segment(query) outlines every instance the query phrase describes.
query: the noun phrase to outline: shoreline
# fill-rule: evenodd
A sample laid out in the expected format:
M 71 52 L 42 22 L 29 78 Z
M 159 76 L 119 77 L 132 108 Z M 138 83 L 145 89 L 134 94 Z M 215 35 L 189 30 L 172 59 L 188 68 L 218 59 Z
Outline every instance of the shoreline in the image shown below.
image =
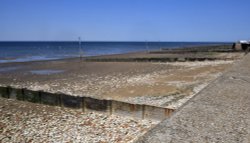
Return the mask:
M 8 63 L 0 64 L 0 77 L 2 78 L 0 85 L 11 86 L 15 88 L 25 88 L 33 90 L 39 90 L 54 93 L 59 92 L 75 96 L 93 97 L 103 99 L 109 99 L 121 101 L 130 102 L 137 104 L 147 104 L 157 106 L 163 106 L 170 108 L 172 103 L 167 100 L 174 101 L 184 98 L 188 95 L 188 99 L 191 95 L 196 93 L 195 88 L 201 88 L 196 86 L 208 83 L 220 75 L 225 70 L 232 65 L 233 61 L 240 59 L 243 56 L 242 53 L 232 53 L 228 52 L 222 53 L 209 52 L 205 53 L 201 53 L 174 54 L 168 53 L 154 54 L 146 52 L 136 52 L 138 53 L 120 54 L 91 57 L 86 59 L 72 58 L 68 59 L 45 61 L 38 61 L 19 63 Z M 152 61 L 152 58 L 169 59 L 176 59 L 169 62 L 162 61 Z M 158 105 L 158 101 L 160 101 L 164 103 Z M 207 60 L 210 58 L 214 60 L 211 61 Z M 146 59 L 141 61 L 137 59 Z M 192 72 L 197 74 L 193 75 L 192 76 Z M 123 59 L 131 59 L 128 61 Z M 177 105 L 176 109 L 181 105 Z M 117 58 L 121 59 L 120 62 Z M 109 61 L 106 59 L 112 59 Z M 152 103 L 147 101 L 153 101 Z M 163 102 L 169 102 L 168 104 Z
M 138 57 L 138 55 L 144 55 L 148 53 L 155 54 L 165 53 L 163 51 L 167 52 L 172 54 L 171 51 L 179 51 L 177 50 L 185 51 L 189 49 L 192 49 L 197 50 L 197 48 L 199 48 L 203 49 L 207 47 L 231 47 L 232 44 L 228 43 L 229 44 L 221 44 L 203 45 L 191 45 L 175 47 L 171 47 L 158 49 L 152 50 L 152 49 L 148 51 L 146 49 L 132 52 L 128 52 L 112 54 L 91 55 L 82 57 L 82 58 L 87 60 L 100 59 L 110 57 L 118 57 L 116 56 L 129 57 L 135 55 L 135 57 Z M 9 63 L 17 63 L 34 62 L 53 61 L 61 60 L 65 60 L 76 59 L 80 58 L 80 54 L 79 57 L 75 56 L 69 57 L 57 57 L 59 58 L 54 57 L 50 57 L 46 58 L 46 56 L 39 56 L 39 55 L 35 57 L 19 58 L 12 58 L 9 60 L 5 58 L 4 57 L 0 58 L 0 64 Z M 37 57 L 39 58 L 36 58 Z M 32 59 L 33 58 L 35 59 Z

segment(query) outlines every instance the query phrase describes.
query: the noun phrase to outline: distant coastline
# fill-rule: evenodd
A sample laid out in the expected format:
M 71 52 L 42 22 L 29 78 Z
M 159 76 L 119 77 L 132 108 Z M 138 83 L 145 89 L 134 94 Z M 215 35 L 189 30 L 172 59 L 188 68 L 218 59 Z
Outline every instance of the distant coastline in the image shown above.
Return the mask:
M 108 55 L 129 53 L 145 51 L 150 50 L 158 50 L 168 48 L 177 48 L 207 45 L 219 45 L 232 44 L 228 42 L 154 42 L 156 41 L 150 42 L 145 42 L 137 41 L 127 42 L 111 41 L 113 42 L 105 41 L 90 41 L 82 42 L 82 46 L 80 48 L 78 41 L 0 41 L 0 63 L 17 62 L 39 61 L 46 60 L 52 60 L 79 57 L 79 49 L 82 49 L 85 57 L 93 56 Z

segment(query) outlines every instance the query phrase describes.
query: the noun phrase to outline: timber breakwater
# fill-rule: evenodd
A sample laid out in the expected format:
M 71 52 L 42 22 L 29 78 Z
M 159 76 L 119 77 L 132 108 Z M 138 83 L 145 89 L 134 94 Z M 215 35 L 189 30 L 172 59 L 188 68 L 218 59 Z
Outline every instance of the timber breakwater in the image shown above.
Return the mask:
M 0 95 L 5 98 L 7 98 L 36 103 L 37 103 L 54 106 L 58 106 L 63 107 L 70 108 L 84 112 L 98 112 L 109 115 L 115 114 L 113 115 L 127 116 L 140 119 L 144 119 L 155 120 L 160 121 L 171 115 L 174 110 L 175 109 L 171 109 L 146 105 L 133 104 L 129 103 L 111 100 L 102 100 L 89 97 L 79 97 L 62 94 L 55 94 L 39 91 L 34 91 L 26 89 L 17 89 L 9 87 L 0 87 Z

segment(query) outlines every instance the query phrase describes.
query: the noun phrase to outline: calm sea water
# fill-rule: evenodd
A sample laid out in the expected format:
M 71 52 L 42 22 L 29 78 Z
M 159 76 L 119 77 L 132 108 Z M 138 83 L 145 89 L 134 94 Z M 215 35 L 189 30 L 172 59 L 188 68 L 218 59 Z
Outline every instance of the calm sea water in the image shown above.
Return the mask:
M 101 55 L 116 54 L 132 52 L 150 50 L 158 50 L 164 48 L 174 48 L 190 46 L 197 45 L 205 45 L 224 44 L 228 43 L 221 43 L 215 42 L 211 43 L 199 42 L 145 42 L 81 42 L 81 48 L 79 48 L 79 42 L 0 42 L 0 63 L 13 62 L 21 62 L 41 60 L 62 59 L 64 58 L 79 57 L 82 50 L 84 56 L 92 56 Z

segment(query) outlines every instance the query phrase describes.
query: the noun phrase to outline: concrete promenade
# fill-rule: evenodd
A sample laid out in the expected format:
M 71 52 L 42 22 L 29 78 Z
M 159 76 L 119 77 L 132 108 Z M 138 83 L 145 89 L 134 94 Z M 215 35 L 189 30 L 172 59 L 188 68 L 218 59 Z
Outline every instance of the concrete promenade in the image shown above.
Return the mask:
M 162 122 L 137 141 L 139 143 L 158 143 L 162 142 L 166 143 L 169 142 L 173 143 L 192 142 L 207 142 L 244 143 L 250 143 L 250 55 L 246 55 L 241 61 L 235 63 L 231 69 L 208 86 L 183 106 L 170 117 Z

